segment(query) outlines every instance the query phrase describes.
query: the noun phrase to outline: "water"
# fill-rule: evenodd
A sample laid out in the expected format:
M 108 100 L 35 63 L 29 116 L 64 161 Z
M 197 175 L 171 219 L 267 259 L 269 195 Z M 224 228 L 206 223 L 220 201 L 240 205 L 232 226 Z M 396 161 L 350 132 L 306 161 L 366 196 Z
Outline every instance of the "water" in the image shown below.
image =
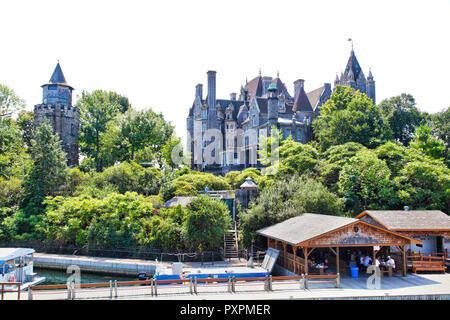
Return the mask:
M 136 277 L 123 275 L 109 274 L 92 273 L 86 272 L 81 271 L 80 276 L 81 276 L 80 283 L 107 283 L 111 280 L 124 281 L 134 281 L 138 280 L 137 275 Z M 40 277 L 45 277 L 46 279 L 43 285 L 58 284 L 65 284 L 68 278 L 71 274 L 65 272 L 61 270 L 55 270 L 51 269 L 37 268 L 35 266 L 34 270 L 38 275 Z

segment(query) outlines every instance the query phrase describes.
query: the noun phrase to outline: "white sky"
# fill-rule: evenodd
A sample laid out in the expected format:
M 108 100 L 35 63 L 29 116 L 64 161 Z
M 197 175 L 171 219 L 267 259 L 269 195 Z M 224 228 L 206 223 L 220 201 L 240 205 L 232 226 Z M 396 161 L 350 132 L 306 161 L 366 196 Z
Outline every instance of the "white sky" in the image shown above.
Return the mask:
M 1 46 L 0 51 L 0 83 L 6 84 L 27 102 L 29 110 L 43 99 L 40 86 L 48 81 L 59 58 L 67 82 L 75 88 L 74 96 L 80 95 L 83 90 L 110 90 L 126 96 L 137 109 L 151 107 L 176 126 L 176 133 L 185 138 L 187 112 L 193 101 L 196 83 L 203 83 L 204 97 L 207 90 L 206 71 L 217 70 L 217 98 L 228 99 L 231 92 L 239 92 L 240 84 L 257 76 L 260 67 L 263 75 L 276 77 L 277 69 L 292 95 L 294 80 L 304 78 L 307 93 L 326 82 L 333 83 L 336 73 L 343 71 L 350 53 L 349 37 L 354 40 L 355 53 L 366 76 L 371 68 L 376 82 L 377 102 L 404 92 L 412 94 L 421 110 L 433 113 L 450 106 L 449 86 L 450 70 L 450 1 L 286 1 L 281 0 L 235 1 L 194 0 L 184 1 L 115 1 L 85 0 L 71 1 L 1 1 L 0 5 Z

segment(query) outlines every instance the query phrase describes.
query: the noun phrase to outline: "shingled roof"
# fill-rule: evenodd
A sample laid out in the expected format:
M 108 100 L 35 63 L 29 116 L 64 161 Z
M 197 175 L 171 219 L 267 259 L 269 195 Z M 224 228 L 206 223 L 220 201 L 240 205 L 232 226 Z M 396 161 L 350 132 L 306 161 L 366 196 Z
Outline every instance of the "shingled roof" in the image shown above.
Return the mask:
M 450 216 L 441 211 L 437 210 L 386 210 L 388 211 L 380 210 L 367 210 L 358 215 L 356 218 L 360 219 L 367 215 L 386 228 L 395 231 L 431 230 L 450 230 Z
M 73 89 L 67 82 L 63 73 L 60 65 L 59 62 L 58 62 L 50 79 L 48 83 L 47 83 L 42 86 L 48 85 L 57 84 L 66 86 L 72 89 Z
M 322 86 L 312 91 L 307 93 L 307 96 L 310 103 L 313 109 L 315 110 L 325 89 L 325 86 Z
M 298 111 L 309 112 L 313 112 L 313 110 L 311 104 L 303 87 L 301 87 L 295 99 L 294 105 L 293 106 L 293 110 L 294 112 Z
M 248 82 L 244 87 L 246 89 L 247 89 L 250 96 L 256 96 L 260 97 L 262 95 L 263 89 L 262 78 L 261 76 L 257 76 L 257 77 Z
M 276 85 L 279 94 L 283 94 L 287 99 L 291 99 L 291 97 L 284 83 L 277 77 L 271 82 Z
M 292 245 L 296 245 L 307 240 L 358 221 L 357 219 L 336 216 L 308 213 L 304 213 L 300 215 L 286 220 L 277 224 L 258 230 L 257 233 L 264 236 L 286 242 Z
M 354 80 L 358 79 L 359 75 L 361 71 L 361 68 L 353 50 L 352 50 L 343 76 L 344 76 L 344 80 L 347 82 L 350 71 L 351 70 L 354 76 Z

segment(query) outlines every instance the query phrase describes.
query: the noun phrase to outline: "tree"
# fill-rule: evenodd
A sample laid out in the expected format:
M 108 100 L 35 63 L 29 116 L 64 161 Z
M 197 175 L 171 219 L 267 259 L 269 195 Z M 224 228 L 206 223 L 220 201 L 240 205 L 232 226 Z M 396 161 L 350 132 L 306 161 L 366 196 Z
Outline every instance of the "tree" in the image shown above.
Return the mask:
M 374 148 L 390 138 L 392 134 L 388 124 L 383 117 L 379 109 L 366 94 L 359 92 L 348 86 L 340 86 L 338 85 L 328 101 L 321 106 L 321 115 L 313 121 L 313 125 L 314 133 L 318 140 L 319 145 L 322 152 L 331 146 L 343 144 L 347 142 L 357 142 L 369 148 Z
M 86 155 L 95 159 L 96 167 L 96 171 L 102 171 L 103 167 L 102 151 L 103 143 L 101 136 L 106 132 L 108 123 L 116 117 L 124 107 L 119 104 L 119 95 L 100 90 L 96 90 L 91 93 L 83 91 L 81 99 L 78 100 L 76 104 L 80 111 L 80 131 L 79 142 L 81 151 Z
M 213 250 L 219 248 L 223 243 L 223 238 L 225 233 L 231 226 L 231 219 L 227 205 L 222 201 L 217 199 L 213 199 L 206 196 L 199 196 L 190 202 L 187 206 L 188 213 L 184 222 L 183 235 L 186 244 L 188 248 L 201 251 L 208 250 Z
M 64 182 L 67 166 L 66 155 L 62 149 L 60 140 L 58 135 L 53 134 L 53 129 L 47 119 L 36 130 L 35 138 L 31 142 L 32 145 L 31 150 L 33 164 L 28 175 L 24 179 L 24 198 L 21 206 L 25 211 L 27 215 L 36 215 L 42 213 L 44 206 L 42 203 L 46 196 L 51 196 L 55 195 L 57 190 Z
M 249 176 L 258 186 L 259 179 L 261 175 L 261 172 L 256 168 L 248 168 L 242 171 L 231 171 L 226 174 L 224 178 L 232 188 L 233 189 L 239 189 L 241 185 L 242 185 Z
M 389 203 L 392 199 L 392 195 L 394 192 L 393 187 L 390 181 L 390 170 L 383 160 L 378 159 L 376 153 L 370 150 L 361 150 L 344 165 L 340 173 L 338 184 L 340 194 L 345 197 L 347 207 L 353 214 L 357 214 L 366 209 L 370 209 L 384 208 L 385 204 L 389 209 Z
M 442 210 L 449 213 L 450 207 L 450 170 L 441 162 L 430 159 L 425 157 L 418 161 L 417 160 L 407 163 L 404 168 L 400 171 L 400 175 L 395 180 L 398 185 L 399 190 L 398 195 L 399 200 L 403 205 L 407 205 L 411 208 L 418 209 L 429 209 Z
M 407 147 L 406 147 L 399 142 L 395 142 L 389 141 L 374 150 L 378 158 L 385 161 L 387 165 L 391 172 L 391 178 L 398 176 L 400 172 L 409 161 L 411 161 L 411 156 L 412 156 Z
M 343 201 L 319 182 L 309 177 L 295 175 L 288 180 L 277 180 L 274 185 L 263 189 L 257 198 L 251 202 L 249 208 L 240 217 L 240 227 L 242 230 L 243 240 L 246 245 L 250 244 L 252 239 L 256 239 L 257 236 L 256 231 L 260 229 L 283 221 L 306 212 L 311 213 L 334 215 L 342 215 L 343 211 Z
M 427 124 L 431 129 L 431 133 L 435 138 L 443 140 L 447 147 L 447 149 L 450 144 L 450 107 L 447 108 L 437 113 L 430 115 L 428 119 Z
M 172 134 L 164 144 L 161 150 L 162 158 L 165 164 L 166 165 L 173 169 L 177 169 L 182 165 L 188 162 L 185 158 L 185 156 L 183 152 L 183 148 L 181 143 L 181 139 Z
M 0 120 L 11 117 L 14 113 L 24 108 L 25 104 L 24 100 L 17 96 L 14 91 L 4 84 L 0 84 Z
M 22 139 L 24 144 L 27 148 L 31 148 L 31 139 L 33 138 L 34 134 L 34 113 L 30 111 L 20 111 L 20 112 L 17 119 L 17 125 L 19 126 L 21 133 Z
M 442 160 L 449 160 L 447 151 L 444 144 L 442 140 L 434 138 L 431 134 L 431 130 L 427 125 L 422 125 L 418 127 L 414 136 L 414 140 L 411 144 L 411 147 L 421 151 L 427 156 L 433 159 Z
M 198 172 L 194 171 L 190 173 L 182 175 L 173 179 L 170 183 L 170 186 L 166 186 L 167 188 L 164 193 L 164 200 L 168 200 L 174 196 L 192 196 L 196 195 L 200 191 L 204 191 L 207 186 L 211 190 L 231 190 L 231 186 L 227 182 L 225 178 L 219 176 L 215 176 L 210 173 Z
M 22 180 L 24 176 L 29 169 L 30 165 L 30 157 L 28 153 L 26 153 L 22 142 L 20 128 L 14 120 L 8 118 L 6 119 L 0 119 L 0 177 L 7 179 L 14 177 L 18 178 Z
M 129 159 L 133 160 L 137 151 L 142 150 L 146 147 L 149 147 L 153 152 L 158 153 L 169 139 L 173 132 L 173 127 L 165 121 L 161 114 L 157 114 L 150 109 L 139 111 L 129 109 L 127 112 L 117 118 L 117 126 L 118 130 L 116 138 L 114 142 L 122 151 L 121 161 Z M 164 157 L 160 154 L 157 158 L 160 159 Z
M 259 151 L 260 161 L 262 165 L 268 166 L 263 170 L 263 174 L 271 176 L 272 179 L 278 179 L 285 176 L 291 176 L 296 173 L 301 174 L 308 172 L 315 172 L 319 153 L 312 145 L 295 142 L 291 136 L 286 139 L 282 140 L 281 135 L 279 130 L 273 127 L 271 132 L 271 136 L 266 138 L 261 139 Z
M 366 149 L 364 146 L 359 143 L 353 142 L 348 142 L 341 145 L 332 146 L 320 155 L 320 161 L 318 167 L 319 175 L 322 182 L 329 188 L 333 191 L 337 191 L 337 183 L 339 179 L 339 175 L 343 167 L 348 161 L 348 160 L 354 156 L 361 150 Z
M 393 133 L 393 137 L 395 140 L 400 142 L 404 145 L 408 145 L 411 140 L 412 140 L 416 127 L 424 121 L 424 117 L 415 105 L 415 101 L 412 95 L 403 93 L 399 96 L 398 96 L 383 100 L 379 105 L 383 116 L 388 122 Z

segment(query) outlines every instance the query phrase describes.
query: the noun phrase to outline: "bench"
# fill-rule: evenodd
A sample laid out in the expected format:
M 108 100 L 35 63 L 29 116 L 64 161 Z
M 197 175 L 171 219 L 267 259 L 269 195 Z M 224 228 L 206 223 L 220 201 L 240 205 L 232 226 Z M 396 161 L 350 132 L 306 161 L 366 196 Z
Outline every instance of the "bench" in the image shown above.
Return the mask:
M 305 274 L 304 276 L 303 274 L 304 282 L 304 289 L 308 289 L 310 283 L 334 283 L 336 288 L 340 288 L 340 275 L 338 274 L 315 275 Z
M 391 265 L 390 265 L 386 267 L 381 267 L 380 270 L 380 276 L 383 277 L 385 273 L 390 277 L 392 277 L 392 273 L 393 269 Z
M 440 271 L 445 272 L 445 266 L 442 262 L 436 261 L 412 261 L 411 263 L 412 271 L 413 273 L 417 273 L 417 271 Z

